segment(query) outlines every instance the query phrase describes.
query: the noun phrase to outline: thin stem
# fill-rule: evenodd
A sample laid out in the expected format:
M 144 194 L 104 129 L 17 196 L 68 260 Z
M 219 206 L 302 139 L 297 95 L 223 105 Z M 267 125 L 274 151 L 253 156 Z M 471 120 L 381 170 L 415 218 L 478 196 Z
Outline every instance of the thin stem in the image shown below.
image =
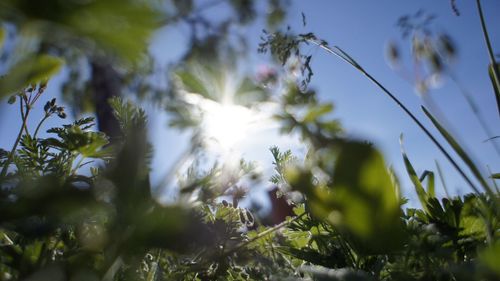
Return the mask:
M 50 114 L 46 114 L 39 123 L 36 128 L 33 136 L 33 139 L 36 139 L 38 132 L 41 126 L 48 117 L 50 117 Z
M 438 174 L 444 190 L 445 194 L 447 198 L 451 198 L 449 193 L 448 190 L 446 183 L 444 179 L 443 173 L 439 164 L 436 159 L 435 162 Z
M 116 272 L 121 268 L 123 264 L 123 260 L 121 256 L 118 256 L 108 268 L 104 275 L 102 279 L 104 281 L 111 281 L 115 279 Z
M 25 115 L 23 103 L 23 98 L 20 98 L 20 109 L 21 119 L 24 124 L 26 117 L 25 119 Z M 25 134 L 29 134 L 28 129 L 27 131 L 27 126 L 24 126 L 24 128 Z M 28 101 L 26 101 L 26 108 L 28 111 Z
M 85 157 L 83 156 L 81 156 L 80 160 L 79 160 L 74 168 L 70 173 L 71 175 L 75 175 L 78 169 L 82 166 L 82 162 L 84 161 Z
M 4 238 L 5 243 L 1 244 L 0 246 L 14 245 L 14 243 L 8 235 L 4 232 L 2 233 Z
M 30 106 L 26 106 L 26 111 L 22 117 L 22 124 L 17 137 L 10 152 L 6 162 L 5 162 L 0 174 L 0 180 L 3 180 L 7 174 L 8 168 L 13 159 L 14 155 L 15 152 L 20 141 L 24 131 L 26 130 L 27 120 L 30 110 Z M 21 97 L 20 102 L 21 110 L 23 107 L 23 100 Z
M 452 80 L 457 86 L 459 89 L 459 91 L 465 99 L 471 110 L 480 124 L 486 134 L 488 139 L 491 139 L 493 136 L 492 130 L 491 130 L 486 121 L 481 114 L 477 105 L 474 101 L 470 92 L 466 90 L 464 86 L 458 80 L 453 73 L 449 73 L 449 75 Z M 492 141 L 491 143 L 497 154 L 498 155 L 500 156 L 500 148 L 496 142 Z
M 339 242 L 343 250 L 348 256 L 351 261 L 351 266 L 354 268 L 359 268 L 358 263 L 358 258 L 354 256 L 354 255 L 351 249 L 353 249 L 352 248 L 345 239 L 343 239 L 339 233 L 335 230 L 335 233 L 336 231 L 338 236 L 339 234 L 340 239 L 338 239 Z
M 339 49 L 338 49 L 342 54 L 337 53 L 329 47 L 314 40 L 308 40 L 311 42 L 322 48 L 328 52 L 335 55 L 351 65 L 360 71 L 364 75 L 373 83 L 378 87 L 391 99 L 407 114 L 437 147 L 444 155 L 452 165 L 464 179 L 471 187 L 475 192 L 479 193 L 479 189 L 475 185 L 455 161 L 444 148 L 436 139 L 424 125 L 420 122 L 410 110 L 402 103 L 386 88 L 372 76 L 367 72 L 357 63 L 352 60 L 346 53 Z
M 496 192 L 499 193 L 500 193 L 500 191 L 495 179 L 490 175 L 493 175 L 493 172 L 491 170 L 489 165 L 486 165 L 488 171 L 492 182 Z
M 277 225 L 259 233 L 258 235 L 247 241 L 241 243 L 228 251 L 224 253 L 224 255 L 228 255 L 233 253 L 246 246 L 260 239 L 273 232 L 277 231 L 277 230 L 294 222 L 303 217 L 306 213 L 305 212 L 289 220 L 284 221 Z
M 374 78 L 371 75 L 364 71 L 362 71 L 365 76 L 374 83 L 381 89 L 401 108 L 418 126 L 438 148 L 445 156 L 453 166 L 471 187 L 474 191 L 478 192 L 479 190 L 473 183 L 465 173 L 454 160 L 444 148 L 436 139 L 424 125 L 407 109 L 399 100 Z
M 493 136 L 495 137 L 491 137 L 483 141 L 484 142 L 486 142 L 494 140 L 500 138 L 500 136 Z
M 497 91 L 500 91 L 500 76 L 498 68 L 498 66 L 494 57 L 493 51 L 490 40 L 485 21 L 480 0 L 476 1 L 481 24 L 482 30 L 487 48 L 488 53 L 492 69 L 492 77 L 496 86 L 495 96 L 496 96 L 497 105 L 499 116 L 500 114 L 500 93 Z
M 30 104 L 33 105 L 38 100 L 45 90 L 45 86 L 43 87 L 40 86 L 40 87 L 37 92 L 32 101 Z

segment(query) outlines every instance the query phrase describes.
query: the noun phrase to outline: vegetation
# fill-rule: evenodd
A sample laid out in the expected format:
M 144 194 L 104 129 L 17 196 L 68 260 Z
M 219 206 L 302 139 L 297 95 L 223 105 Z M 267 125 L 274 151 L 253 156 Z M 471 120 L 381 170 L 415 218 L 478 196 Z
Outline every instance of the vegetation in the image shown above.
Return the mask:
M 445 141 L 441 141 L 391 92 L 347 52 L 320 39 L 312 33 L 295 34 L 289 28 L 282 32 L 278 27 L 286 12 L 283 8 L 286 1 L 269 0 L 268 30 L 264 33 L 259 49 L 285 68 L 284 75 L 268 70 L 256 80 L 247 75 L 235 82 L 233 103 L 248 109 L 266 102 L 277 104 L 279 109 L 272 118 L 279 121 L 283 134 L 298 132 L 308 152 L 304 159 L 272 146 L 274 174 L 270 180 L 293 209 L 293 214 L 277 224 L 268 225 L 255 208 L 238 204 L 246 194 L 245 186 L 262 182 L 253 164 L 241 159 L 233 166 L 221 159 L 207 166 L 194 161 L 175 183 L 178 192 L 168 204 L 160 201 L 158 190 L 149 180 L 152 149 L 147 139 L 147 114 L 135 103 L 119 97 L 111 97 L 105 107 L 81 88 L 90 87 L 98 78 L 80 79 L 84 71 L 76 67 L 84 61 L 93 68 L 100 59 L 122 74 L 121 92 L 137 90 L 137 97 L 159 99 L 170 114 L 170 125 L 193 133 L 188 155 L 179 161 L 184 166 L 187 158 L 204 159 L 207 153 L 206 119 L 209 106 L 219 106 L 225 102 L 225 72 L 238 72 L 241 47 L 231 36 L 234 26 L 244 26 L 255 18 L 258 5 L 252 1 L 216 1 L 205 6 L 193 1 L 46 1 L 8 0 L 0 4 L 0 40 L 9 32 L 22 39 L 35 42 L 5 50 L 9 61 L 6 74 L 0 78 L 0 97 L 20 108 L 19 132 L 10 150 L 0 150 L 0 280 L 459 280 L 498 280 L 500 276 L 500 198 L 496 182 L 498 172 L 485 177 L 472 158 L 453 136 L 426 107 L 421 108 Z M 441 172 L 430 169 L 418 176 L 401 140 L 402 157 L 422 208 L 406 208 L 397 177 L 386 164 L 383 155 L 370 143 L 345 138 L 339 121 L 331 117 L 333 104 L 320 102 L 309 83 L 312 79 L 311 56 L 302 53 L 303 46 L 312 44 L 335 55 L 365 76 L 411 118 L 442 152 L 474 192 L 461 197 L 437 198 L 435 189 L 437 173 L 442 180 Z M 185 20 L 193 29 L 192 49 L 169 72 L 170 78 L 168 90 L 147 83 L 151 66 L 146 53 L 147 40 L 157 27 Z M 76 112 L 95 111 L 98 119 L 86 117 L 49 129 L 46 121 L 53 118 L 67 119 L 66 109 L 52 96 L 43 106 L 43 117 L 37 121 L 30 114 L 40 102 L 50 78 L 63 67 L 70 73 L 64 91 L 74 91 L 73 99 L 68 100 Z M 414 35 L 414 54 L 420 62 L 431 64 L 431 72 L 445 72 L 445 57 L 454 55 L 450 39 L 442 36 L 436 41 Z M 204 18 L 201 10 L 221 3 L 233 9 L 233 17 L 221 23 Z M 111 116 L 117 121 L 117 134 L 103 130 L 108 103 Z M 490 74 L 498 97 L 498 66 L 492 56 Z M 389 51 L 394 61 L 398 60 L 398 50 L 394 48 Z M 298 73 L 298 79 L 287 78 L 288 71 Z M 166 176 L 168 181 L 174 180 L 176 170 Z M 451 1 L 454 11 L 458 13 L 455 1 Z M 482 19 L 485 38 L 488 33 Z M 17 44 L 7 38 L 5 44 Z

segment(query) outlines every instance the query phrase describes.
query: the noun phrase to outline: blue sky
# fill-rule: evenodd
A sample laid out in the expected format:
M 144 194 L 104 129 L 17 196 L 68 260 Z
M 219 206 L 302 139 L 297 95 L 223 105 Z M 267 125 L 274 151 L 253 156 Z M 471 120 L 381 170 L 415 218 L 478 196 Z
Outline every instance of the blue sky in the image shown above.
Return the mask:
M 384 53 L 387 42 L 391 40 L 397 42 L 408 66 L 409 60 L 410 42 L 401 38 L 401 33 L 396 24 L 399 17 L 422 10 L 437 17 L 432 26 L 433 32 L 450 34 L 458 49 L 458 61 L 451 67 L 461 84 L 469 91 L 495 134 L 500 133 L 498 116 L 491 84 L 487 75 L 488 58 L 476 8 L 475 1 L 458 1 L 461 16 L 454 16 L 449 1 L 396 1 L 392 0 L 372 1 L 293 1 L 287 22 L 296 33 L 312 32 L 332 45 L 338 45 L 352 56 L 369 72 L 387 87 L 425 123 L 427 127 L 433 128 L 419 108 L 424 103 L 412 85 L 387 65 Z M 403 187 L 404 194 L 415 202 L 416 196 L 404 168 L 399 143 L 399 135 L 404 133 L 406 150 L 419 175 L 426 169 L 436 171 L 435 161 L 439 162 L 444 171 L 445 179 L 451 194 L 463 194 L 471 191 L 460 176 L 414 123 L 387 97 L 364 77 L 347 64 L 317 48 L 311 47 L 308 52 L 313 55 L 312 66 L 315 73 L 311 87 L 315 88 L 323 101 L 335 102 L 336 108 L 333 116 L 340 119 L 349 136 L 374 142 L 385 154 L 387 163 L 395 168 Z M 476 159 L 481 168 L 488 164 L 494 171 L 500 170 L 498 156 L 489 144 L 483 142 L 487 137 L 454 83 L 445 78 L 442 87 L 432 90 L 429 94 L 448 120 L 449 128 Z M 500 1 L 482 1 L 493 46 L 500 46 L 500 32 L 497 19 L 500 15 Z M 273 144 L 280 146 L 280 138 L 268 137 L 244 154 L 249 159 L 270 163 L 270 156 L 266 149 Z M 260 21 L 244 33 L 256 45 L 264 25 Z M 163 131 L 172 144 L 179 146 L 175 132 Z M 258 64 L 264 59 L 259 54 L 251 54 L 252 60 Z M 307 26 L 303 28 L 301 12 L 307 16 Z M 182 27 L 169 32 L 178 36 L 182 33 Z M 438 182 L 437 194 L 444 195 L 443 190 Z M 171 148 L 164 148 L 164 154 L 172 153 Z M 296 147 L 283 143 L 283 149 Z M 163 127 L 163 121 L 157 125 Z M 431 130 L 437 136 L 438 132 Z
M 491 85 L 487 72 L 488 59 L 476 8 L 475 1 L 456 1 L 462 14 L 458 17 L 453 14 L 448 1 L 425 0 L 421 1 L 315 1 L 313 5 L 297 1 L 290 18 L 300 19 L 298 14 L 302 11 L 307 17 L 307 25 L 304 29 L 313 32 L 333 45 L 338 45 L 346 51 L 411 109 L 428 127 L 432 127 L 420 110 L 422 100 L 415 92 L 412 85 L 404 80 L 387 65 L 384 56 L 384 48 L 388 40 L 397 41 L 404 55 L 408 58 L 410 47 L 409 42 L 402 40 L 396 22 L 400 16 L 414 13 L 420 9 L 437 16 L 433 26 L 435 32 L 445 32 L 453 38 L 458 48 L 459 58 L 453 68 L 459 80 L 474 96 L 475 101 L 497 135 L 500 131 L 498 115 Z M 447 185 L 453 194 L 462 194 L 470 191 L 459 176 L 433 145 L 400 109 L 365 78 L 348 65 L 319 50 L 314 52 L 313 67 L 315 74 L 312 85 L 316 88 L 324 100 L 333 101 L 336 105 L 336 116 L 340 118 L 347 132 L 354 136 L 374 141 L 384 152 L 388 163 L 396 168 L 406 191 L 412 189 L 404 170 L 398 142 L 400 133 L 405 134 L 405 148 L 416 169 L 420 174 L 424 169 L 435 170 L 434 159 L 444 167 Z M 490 165 L 494 170 L 499 168 L 498 156 L 489 144 L 482 142 L 487 138 L 454 84 L 447 79 L 442 87 L 429 93 L 441 109 L 448 120 L 454 132 L 476 158 L 481 166 Z M 500 31 L 497 26 L 500 17 L 500 1 L 482 1 L 493 46 L 500 46 Z M 300 20 L 296 20 L 295 27 L 300 26 Z M 412 191 L 408 196 L 415 197 Z
M 410 43 L 401 38 L 396 22 L 400 16 L 414 13 L 420 9 L 437 16 L 432 27 L 435 32 L 447 32 L 456 43 L 459 53 L 458 61 L 454 64 L 453 69 L 461 83 L 471 92 L 483 115 L 496 135 L 500 135 L 499 120 L 491 84 L 487 75 L 488 58 L 474 1 L 456 1 L 462 14 L 458 17 L 454 15 L 448 0 L 380 0 L 374 1 L 320 0 L 314 1 L 292 1 L 287 22 L 297 33 L 312 32 L 332 45 L 338 45 L 388 88 L 422 120 L 428 127 L 432 127 L 420 110 L 422 99 L 415 93 L 413 85 L 404 80 L 386 64 L 384 49 L 389 39 L 398 42 L 404 57 L 409 58 Z M 315 74 L 311 86 L 317 90 L 321 100 L 335 103 L 336 107 L 333 116 L 340 119 L 349 136 L 374 142 L 384 153 L 388 164 L 394 167 L 403 186 L 404 194 L 414 200 L 416 196 L 405 172 L 399 146 L 399 136 L 402 132 L 405 137 L 405 148 L 419 174 L 426 169 L 435 171 L 435 159 L 442 165 L 448 186 L 452 194 L 462 194 L 470 191 L 458 174 L 410 119 L 375 86 L 350 66 L 319 49 L 311 47 L 308 51 L 313 55 L 312 66 Z M 489 165 L 495 171 L 500 171 L 499 159 L 490 144 L 482 142 L 487 138 L 456 87 L 449 79 L 445 79 L 445 85 L 429 93 L 442 110 L 458 138 L 471 152 L 482 167 Z M 157 170 L 153 178 L 159 178 L 172 165 L 186 147 L 188 135 L 167 128 L 165 115 L 150 108 L 151 139 L 155 146 L 155 156 L 153 165 Z M 160 30 L 153 40 L 151 50 L 158 60 L 166 63 L 182 55 L 187 40 L 185 27 L 177 26 Z M 245 156 L 254 160 L 270 163 L 269 145 L 276 145 L 300 151 L 294 142 L 289 142 L 287 136 L 278 137 L 271 133 L 247 150 Z M 18 128 L 17 107 L 8 106 L 4 103 L 0 107 L 0 148 L 10 148 Z M 493 46 L 500 54 L 500 31 L 498 23 L 500 16 L 500 2 L 496 0 L 483 0 L 483 6 Z M 256 63 L 250 67 L 256 69 L 264 59 L 255 52 L 264 23 L 260 20 L 244 32 L 252 45 L 251 62 Z M 65 77 L 63 73 L 52 80 L 46 94 L 39 104 L 41 108 L 44 102 L 57 94 L 59 81 Z M 307 16 L 307 27 L 302 26 L 302 12 Z M 215 8 L 209 12 L 216 15 L 222 11 Z M 53 120 L 47 126 L 54 126 L 61 121 Z M 439 183 L 437 193 L 443 194 Z M 40 110 L 33 115 L 41 115 Z

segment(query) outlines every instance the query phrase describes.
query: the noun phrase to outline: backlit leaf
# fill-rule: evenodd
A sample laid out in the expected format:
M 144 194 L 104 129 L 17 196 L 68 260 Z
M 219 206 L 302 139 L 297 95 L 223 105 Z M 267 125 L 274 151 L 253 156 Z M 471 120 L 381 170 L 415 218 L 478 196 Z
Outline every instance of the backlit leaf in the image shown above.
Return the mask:
M 309 171 L 295 171 L 287 172 L 287 179 L 292 187 L 303 192 L 310 202 L 310 210 L 317 218 L 322 219 L 337 227 L 350 238 L 351 242 L 357 245 L 358 250 L 365 252 L 378 253 L 390 251 L 399 247 L 403 238 L 401 223 L 399 217 L 401 213 L 399 199 L 391 176 L 380 153 L 368 144 L 356 142 L 340 142 L 338 149 L 338 154 L 333 167 L 333 186 L 314 186 L 312 176 Z M 333 152 L 321 151 L 322 155 Z
M 19 62 L 11 68 L 5 76 L 0 79 L 0 97 L 10 94 L 20 90 L 24 87 L 30 84 L 33 84 L 45 81 L 59 72 L 63 64 L 62 60 L 56 57 L 47 55 L 39 55 L 41 56 L 29 57 Z
M 311 107 L 304 118 L 303 122 L 304 121 L 306 123 L 313 122 L 320 117 L 326 114 L 327 114 L 333 110 L 333 105 L 331 104 L 324 104 L 320 106 Z
M 480 253 L 479 254 L 480 260 L 484 266 L 485 266 L 496 275 L 497 279 L 498 278 L 500 277 L 500 267 L 498 266 L 500 263 L 500 243 L 499 241 L 495 242 L 492 246 L 485 249 Z
M 180 80 L 181 84 L 182 82 L 183 90 L 189 93 L 193 93 L 198 94 L 206 98 L 210 98 L 210 94 L 208 90 L 204 85 L 202 81 L 195 75 L 192 73 L 188 71 L 179 71 L 177 72 L 176 73 L 176 77 Z
M 342 145 L 335 167 L 333 178 L 334 182 L 332 189 L 332 194 L 334 202 L 341 214 L 340 222 L 363 241 L 373 250 L 385 250 L 397 248 L 401 239 L 401 227 L 399 219 L 400 214 L 399 199 L 396 195 L 396 191 L 382 155 L 371 146 L 363 143 L 349 142 Z M 328 218 L 331 223 L 336 223 L 337 218 Z
M 4 1 L 2 9 L 15 11 L 21 21 L 17 23 L 24 28 L 31 28 L 37 35 L 42 36 L 47 40 L 58 45 L 66 46 L 71 43 L 73 47 L 81 48 L 83 46 L 90 50 L 93 46 L 99 51 L 105 51 L 107 55 L 131 61 L 138 59 L 142 53 L 146 51 L 148 40 L 161 21 L 159 9 L 155 9 L 153 1 L 117 0 L 95 1 L 70 1 L 50 0 L 42 1 L 20 0 Z

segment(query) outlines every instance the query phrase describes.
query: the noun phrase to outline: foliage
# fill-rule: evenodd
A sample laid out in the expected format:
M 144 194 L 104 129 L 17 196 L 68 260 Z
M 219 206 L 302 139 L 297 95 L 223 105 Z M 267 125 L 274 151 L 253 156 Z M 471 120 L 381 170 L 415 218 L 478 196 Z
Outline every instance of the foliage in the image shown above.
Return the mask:
M 284 198 L 294 203 L 293 216 L 274 226 L 263 225 L 258 211 L 238 204 L 246 194 L 245 185 L 255 184 L 259 179 L 252 164 L 242 160 L 231 170 L 228 163 L 200 165 L 203 147 L 197 145 L 204 109 L 192 103 L 193 98 L 216 104 L 224 101 L 225 73 L 219 68 L 223 65 L 234 72 L 227 57 L 214 58 L 224 64 L 207 64 L 194 54 L 172 74 L 173 84 L 166 109 L 172 116 L 172 126 L 194 132 L 192 157 L 199 157 L 177 183 L 178 193 L 169 203 L 161 202 L 149 180 L 151 148 L 147 141 L 147 114 L 134 103 L 117 98 L 109 101 L 120 126 L 121 134 L 111 141 L 103 132 L 94 131 L 94 119 L 89 117 L 47 130 L 43 138 L 38 134 L 50 117 L 66 118 L 65 109 L 53 98 L 44 105 L 43 116 L 32 133 L 27 126 L 31 111 L 46 89 L 46 80 L 61 67 L 60 60 L 46 55 L 34 56 L 13 66 L 0 82 L 1 95 L 10 95 L 9 104 L 18 103 L 21 119 L 19 132 L 10 151 L 0 150 L 0 280 L 341 280 L 497 280 L 500 243 L 499 194 L 486 180 L 468 154 L 436 118 L 423 107 L 425 114 L 480 183 L 483 190 L 477 189 L 463 172 L 475 192 L 461 197 L 436 198 L 434 172 L 427 170 L 419 178 L 406 152 L 402 151 L 404 162 L 422 207 L 403 209 L 406 199 L 401 197 L 398 179 L 387 166 L 382 153 L 371 144 L 344 137 L 340 122 L 332 116 L 333 104 L 320 102 L 314 91 L 307 87 L 312 78 L 311 57 L 302 55 L 301 48 L 304 44 L 313 44 L 339 57 L 359 71 L 396 102 L 424 131 L 461 172 L 461 168 L 426 128 L 400 101 L 348 54 L 338 47 L 331 47 L 312 33 L 294 35 L 289 31 L 265 32 L 259 51 L 268 52 L 288 70 L 298 65 L 301 75 L 296 82 L 271 73 L 259 81 L 246 77 L 236 81 L 234 103 L 249 108 L 263 102 L 275 102 L 280 108 L 273 117 L 281 123 L 283 133 L 297 132 L 309 150 L 304 160 L 274 146 L 269 150 L 274 159 L 274 174 L 269 182 L 278 186 Z M 117 48 L 119 56 L 132 60 L 137 59 L 159 16 L 145 1 L 68 1 L 50 1 L 46 4 L 11 0 L 0 5 L 19 14 L 11 21 L 52 23 L 67 27 L 68 36 L 82 36 L 106 50 Z M 246 23 L 256 16 L 251 1 L 229 1 L 230 7 L 237 11 L 238 23 Z M 180 14 L 192 12 L 194 1 L 171 1 Z M 127 28 L 123 30 L 96 28 L 112 20 L 121 20 Z M 275 8 L 268 20 L 273 27 L 285 13 Z M 277 96 L 270 85 L 280 80 L 283 94 Z M 124 32 L 138 40 L 129 45 L 122 37 Z M 41 11 L 33 15 L 32 4 Z M 271 5 L 279 6 L 279 1 L 270 1 Z M 89 24 L 89 15 L 97 18 Z

